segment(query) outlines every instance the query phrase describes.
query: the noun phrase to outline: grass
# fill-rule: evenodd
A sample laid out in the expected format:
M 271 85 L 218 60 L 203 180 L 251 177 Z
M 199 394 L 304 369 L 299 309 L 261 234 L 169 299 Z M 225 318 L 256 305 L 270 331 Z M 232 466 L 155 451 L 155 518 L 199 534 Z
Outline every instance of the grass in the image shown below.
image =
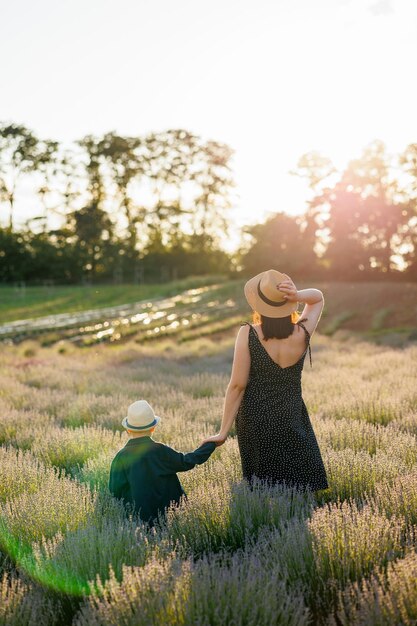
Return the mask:
M 135 334 L 122 342 L 100 343 L 84 348 L 62 341 L 47 347 L 34 340 L 3 347 L 0 374 L 0 626 L 108 626 L 148 624 L 229 626 L 314 625 L 415 625 L 417 610 L 416 567 L 417 531 L 417 398 L 414 375 L 417 364 L 417 346 L 410 344 L 401 350 L 373 344 L 357 338 L 350 341 L 315 333 L 312 341 L 313 369 L 304 368 L 303 393 L 328 474 L 330 488 L 317 496 L 283 485 L 269 486 L 259 481 L 251 490 L 243 480 L 235 431 L 205 464 L 180 476 L 188 497 L 151 531 L 107 492 L 110 461 L 127 439 L 120 423 L 130 402 L 145 397 L 163 418 L 154 437 L 182 451 L 193 450 L 205 435 L 218 431 L 225 391 L 229 378 L 239 317 L 232 306 L 228 316 L 210 321 L 199 336 L 198 327 L 184 329 L 184 336 L 166 334 L 142 343 Z M 230 298 L 232 286 L 226 283 L 217 288 Z M 207 291 L 208 303 L 220 298 Z
M 375 312 L 375 313 L 372 320 L 371 329 L 375 331 L 377 331 L 384 327 L 384 323 L 387 317 L 392 311 L 392 307 L 384 307 Z
M 0 286 L 0 324 L 17 320 L 57 314 L 78 312 L 93 309 L 115 306 L 147 299 L 174 295 L 181 291 L 224 280 L 221 276 L 212 276 L 208 277 L 193 277 L 168 283 L 136 285 L 129 284 L 115 285 L 67 286 L 50 286 L 28 287 Z
M 343 324 L 354 317 L 355 313 L 349 310 L 333 317 L 330 323 L 328 323 L 324 330 L 324 334 L 330 336 L 334 334 L 338 329 L 342 327 Z

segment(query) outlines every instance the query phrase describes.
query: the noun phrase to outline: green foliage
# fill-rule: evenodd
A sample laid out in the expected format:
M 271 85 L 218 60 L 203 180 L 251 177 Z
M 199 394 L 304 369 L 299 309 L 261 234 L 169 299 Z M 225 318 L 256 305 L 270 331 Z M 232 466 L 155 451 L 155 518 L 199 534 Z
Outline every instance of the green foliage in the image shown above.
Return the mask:
M 316 510 L 308 524 L 312 538 L 314 555 L 318 576 L 321 581 L 318 602 L 328 610 L 336 604 L 338 591 L 345 587 L 347 583 L 360 580 L 372 572 L 374 566 L 385 565 L 389 560 L 402 556 L 401 533 L 400 522 L 395 518 L 388 519 L 383 515 L 378 515 L 367 503 L 360 507 L 347 501 L 330 504 Z
M 312 247 L 308 248 L 307 234 L 302 232 L 301 226 L 293 217 L 281 212 L 270 218 L 263 224 L 247 227 L 243 230 L 253 237 L 252 247 L 242 256 L 241 262 L 246 275 L 253 275 L 270 268 L 285 272 L 291 276 L 295 276 L 303 272 L 304 275 L 314 275 L 315 271 L 317 276 L 316 258 Z
M 346 626 L 353 624 L 360 626 L 391 626 L 396 623 L 406 626 L 413 626 L 417 621 L 417 554 L 413 550 L 403 558 L 389 564 L 387 570 L 379 568 L 366 580 L 348 586 L 340 595 L 340 603 L 341 607 L 337 613 L 337 623 Z M 332 620 L 331 625 L 335 626 L 336 622 Z
M 21 493 L 26 493 L 28 494 L 37 492 L 49 478 L 55 478 L 57 474 L 56 468 L 50 468 L 46 467 L 30 452 L 3 446 L 0 449 L 0 502 L 5 502 L 10 499 L 16 497 Z
M 374 315 L 372 320 L 371 329 L 376 331 L 381 329 L 384 325 L 384 322 L 389 314 L 391 313 L 392 309 L 392 307 L 385 307 L 383 308 L 378 310 Z
M 59 478 L 51 473 L 35 491 L 24 491 L 8 500 L 1 505 L 0 534 L 0 545 L 6 552 L 10 552 L 18 561 L 32 542 L 39 541 L 43 538 L 52 538 L 60 531 L 66 532 L 86 525 L 96 509 L 96 498 L 85 485 L 78 484 L 65 477 Z
M 169 511 L 166 522 L 169 534 L 183 554 L 200 555 L 222 549 L 236 550 L 244 546 L 248 537 L 256 538 L 261 529 L 268 527 L 272 528 L 280 523 L 296 518 L 306 517 L 312 504 L 309 495 L 282 485 L 267 486 L 259 480 L 252 488 L 243 480 L 235 484 L 217 479 L 215 491 L 197 487 L 182 506 Z
M 48 624 L 48 626 L 59 626 L 62 622 L 63 616 L 59 602 L 53 600 L 45 594 L 41 587 L 36 587 L 28 581 L 26 582 L 19 576 L 15 573 L 4 572 L 0 582 L 0 626 L 32 626 L 36 624 Z
M 111 569 L 121 581 L 123 567 L 127 565 L 144 565 L 157 549 L 150 538 L 143 532 L 135 519 L 125 519 L 121 507 L 117 515 L 109 518 L 109 512 L 105 510 L 102 520 L 94 517 L 91 524 L 68 532 L 64 535 L 60 531 L 50 539 L 44 539 L 33 547 L 33 557 L 25 561 L 21 566 L 30 569 L 32 577 L 47 588 L 56 584 L 60 593 L 77 598 L 90 592 L 90 582 L 99 576 L 101 581 L 106 581 L 109 577 Z
M 212 624 L 216 626 L 226 626 L 230 624 L 255 624 L 259 626 L 267 626 L 274 624 L 289 626 L 308 624 L 310 616 L 301 594 L 287 589 L 285 571 L 278 564 L 273 568 L 263 569 L 255 552 L 247 552 L 233 556 L 223 555 L 203 559 L 196 563 L 176 560 L 172 557 L 163 562 L 155 560 L 142 568 L 124 568 L 123 583 L 118 583 L 112 578 L 100 591 L 100 596 L 93 594 L 81 609 L 75 624 L 79 626 L 115 626 L 121 623 L 131 626 L 167 624 Z
M 381 481 L 393 482 L 399 473 L 407 473 L 407 467 L 403 460 L 397 456 L 392 457 L 379 450 L 374 455 L 370 455 L 365 449 L 354 452 L 348 448 L 336 451 L 329 448 L 326 452 L 323 459 L 328 470 L 330 488 L 324 492 L 320 499 L 324 501 L 332 501 L 338 498 L 344 499 L 353 498 L 358 499 L 374 491 L 376 484 Z
M 334 334 L 341 326 L 345 322 L 355 316 L 355 313 L 351 311 L 345 311 L 339 315 L 334 317 L 330 324 L 329 324 L 324 328 L 323 333 L 330 336 Z
M 104 428 L 85 425 L 75 429 L 67 428 L 51 427 L 45 432 L 39 432 L 32 440 L 31 451 L 46 464 L 65 469 L 68 472 L 72 473 L 87 460 L 95 457 L 107 450 L 116 450 L 121 446 L 120 433 L 114 433 Z M 19 444 L 19 438 L 16 443 Z

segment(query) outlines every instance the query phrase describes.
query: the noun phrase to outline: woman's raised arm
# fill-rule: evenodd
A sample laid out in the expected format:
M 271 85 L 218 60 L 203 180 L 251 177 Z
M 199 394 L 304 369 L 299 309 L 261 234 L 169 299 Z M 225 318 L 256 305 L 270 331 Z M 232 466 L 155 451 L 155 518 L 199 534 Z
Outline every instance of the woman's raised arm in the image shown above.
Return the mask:
M 283 292 L 286 300 L 289 302 L 299 302 L 305 304 L 303 311 L 301 314 L 301 319 L 306 318 L 305 326 L 311 337 L 312 336 L 320 319 L 324 305 L 324 298 L 323 294 L 320 290 L 313 288 L 298 290 L 292 280 L 290 279 L 280 283 L 279 290 Z

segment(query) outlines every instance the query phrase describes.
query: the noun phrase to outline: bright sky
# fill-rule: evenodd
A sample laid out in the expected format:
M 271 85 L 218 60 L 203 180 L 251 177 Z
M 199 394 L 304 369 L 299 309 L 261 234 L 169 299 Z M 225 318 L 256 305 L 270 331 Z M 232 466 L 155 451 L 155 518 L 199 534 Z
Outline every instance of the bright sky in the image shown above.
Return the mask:
M 41 136 L 69 142 L 91 132 L 98 135 L 111 130 L 130 135 L 181 127 L 211 139 L 227 142 L 236 152 L 233 163 L 237 185 L 235 224 L 256 223 L 269 213 L 281 210 L 293 213 L 303 212 L 308 191 L 302 180 L 289 174 L 303 152 L 319 150 L 339 166 L 358 155 L 366 144 L 377 138 L 386 142 L 389 151 L 396 153 L 417 140 L 417 90 L 414 79 L 417 56 L 417 2 L 413 0 L 65 0 L 0 0 L 0 65 L 2 81 L 0 120 L 24 123 Z M 17 218 L 27 217 L 31 208 L 21 202 Z

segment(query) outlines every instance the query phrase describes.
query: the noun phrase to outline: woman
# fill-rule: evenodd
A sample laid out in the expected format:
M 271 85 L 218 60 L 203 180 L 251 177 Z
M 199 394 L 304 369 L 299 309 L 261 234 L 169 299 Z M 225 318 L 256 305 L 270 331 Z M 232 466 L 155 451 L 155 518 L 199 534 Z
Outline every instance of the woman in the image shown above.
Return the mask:
M 255 477 L 262 479 L 296 485 L 315 491 L 328 488 L 327 477 L 319 448 L 302 395 L 301 378 L 305 357 L 308 349 L 311 361 L 310 339 L 314 332 L 322 313 L 324 301 L 322 292 L 316 289 L 306 289 L 299 291 L 289 276 L 274 270 L 269 270 L 259 274 L 247 282 L 244 288 L 245 296 L 254 313 L 254 325 L 246 323 L 240 328 L 236 340 L 231 378 L 227 389 L 220 432 L 204 441 L 214 441 L 218 446 L 224 443 L 235 419 L 243 476 L 250 481 Z M 299 301 L 305 304 L 300 321 L 296 311 Z

